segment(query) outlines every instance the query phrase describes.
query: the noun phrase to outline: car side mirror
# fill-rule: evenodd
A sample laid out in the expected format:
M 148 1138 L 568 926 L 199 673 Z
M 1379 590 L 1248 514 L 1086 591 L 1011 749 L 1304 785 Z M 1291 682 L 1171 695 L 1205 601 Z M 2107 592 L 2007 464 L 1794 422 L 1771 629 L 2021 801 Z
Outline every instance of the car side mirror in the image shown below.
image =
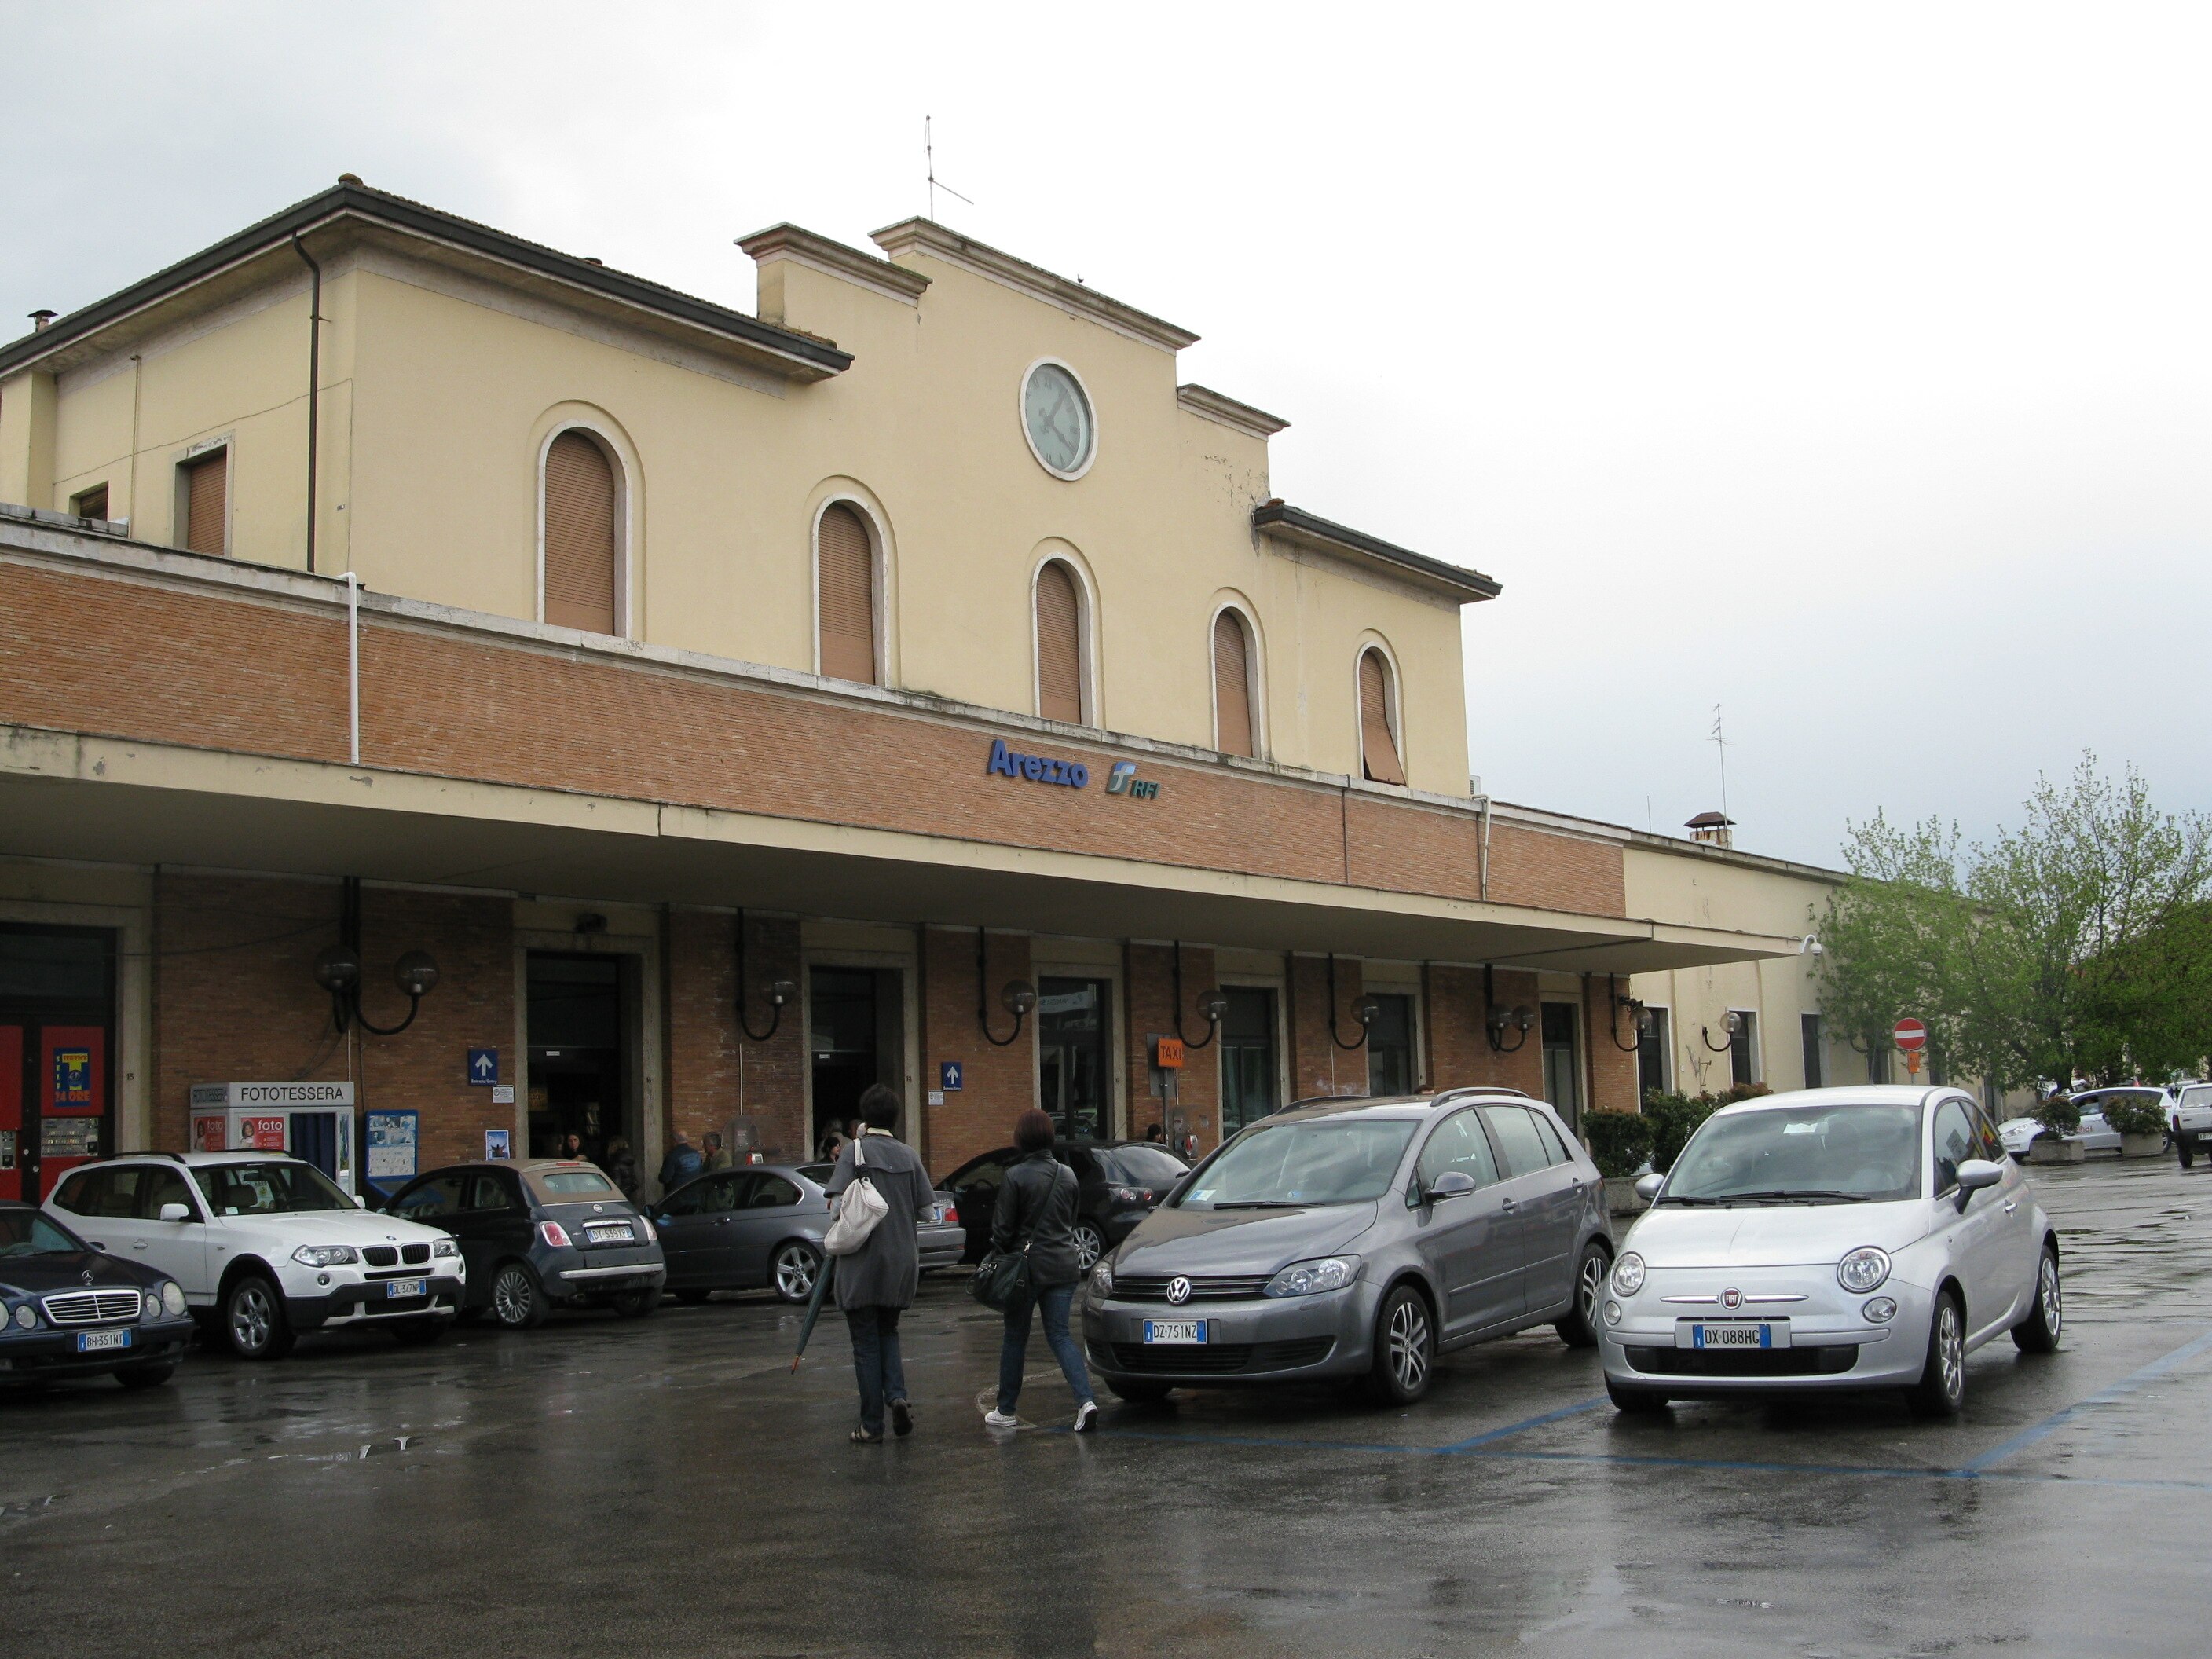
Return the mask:
M 1638 1177 L 1634 1183 L 1634 1190 L 1638 1197 L 1647 1205 L 1655 1200 L 1666 1179 L 1665 1176 L 1656 1173 L 1650 1173 Z
M 2004 1170 L 2001 1165 L 1992 1161 L 1979 1159 L 1969 1159 L 1960 1163 L 1956 1168 L 1956 1181 L 1962 1206 L 1973 1192 L 1998 1185 L 2002 1181 Z
M 1443 1200 L 1467 1194 L 1478 1189 L 1474 1179 L 1462 1170 L 1447 1170 L 1440 1174 L 1424 1194 L 1424 1202 L 1432 1204 Z
M 185 1204 L 172 1202 L 161 1205 L 159 1212 L 159 1219 L 164 1223 L 187 1223 L 193 1218 L 190 1207 Z

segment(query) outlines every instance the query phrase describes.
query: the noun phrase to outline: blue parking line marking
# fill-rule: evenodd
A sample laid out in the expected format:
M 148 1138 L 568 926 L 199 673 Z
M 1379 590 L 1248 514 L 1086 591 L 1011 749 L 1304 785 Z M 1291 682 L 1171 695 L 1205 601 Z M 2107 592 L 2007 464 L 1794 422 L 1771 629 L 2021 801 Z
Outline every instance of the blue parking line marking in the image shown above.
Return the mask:
M 2148 1364 L 2105 1390 L 2057 1412 L 1968 1462 L 1963 1472 L 1977 1475 L 2058 1431 L 2094 1407 L 2112 1403 L 2212 1347 L 2212 1331 Z
M 1463 1454 L 1539 1427 L 1586 1413 L 1608 1404 L 1607 1396 L 1601 1395 L 1544 1413 L 1437 1449 L 1442 1454 Z

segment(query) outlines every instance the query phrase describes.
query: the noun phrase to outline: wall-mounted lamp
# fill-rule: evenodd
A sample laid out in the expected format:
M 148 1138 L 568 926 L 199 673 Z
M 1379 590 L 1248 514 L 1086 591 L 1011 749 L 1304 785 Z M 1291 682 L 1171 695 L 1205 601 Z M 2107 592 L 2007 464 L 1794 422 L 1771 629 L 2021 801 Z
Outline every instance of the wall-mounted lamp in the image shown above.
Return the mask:
M 1014 1030 L 1004 1040 L 991 1034 L 987 993 L 987 932 L 979 925 L 977 956 L 978 1004 L 978 1023 L 987 1040 L 997 1047 L 1007 1047 L 1020 1038 L 1026 1015 L 1036 1006 L 1037 992 L 1028 981 L 1019 979 L 1010 981 L 1001 988 L 1000 1005 L 1015 1018 Z
M 401 955 L 394 964 L 394 983 L 410 1002 L 407 1015 L 397 1024 L 388 1028 L 375 1025 L 362 1014 L 361 1006 L 362 969 L 359 951 L 360 916 L 360 884 L 357 878 L 348 877 L 342 884 L 341 941 L 319 952 L 313 972 L 319 985 L 331 995 L 333 1023 L 341 1034 L 355 1023 L 375 1036 L 395 1036 L 407 1029 L 416 1018 L 422 999 L 435 987 L 440 976 L 435 961 L 427 951 L 414 949 Z
M 1720 1023 L 1729 1040 L 1721 1045 L 1715 1045 L 1711 1042 L 1710 1029 L 1701 1025 L 1700 1030 L 1701 1037 L 1708 1049 L 1717 1054 L 1729 1052 L 1735 1045 L 1735 1040 L 1744 1028 L 1742 1016 L 1735 1011 L 1729 1011 Z
M 782 1008 L 797 994 L 797 987 L 792 981 L 779 978 L 772 981 L 766 991 L 772 1014 L 767 1030 L 757 1033 L 750 1028 L 747 1016 L 748 990 L 746 913 L 742 908 L 738 911 L 736 964 L 738 979 L 736 1001 L 737 1018 L 743 1034 L 755 1042 L 764 1042 L 775 1035 L 779 1027 Z
M 1608 975 L 1613 1012 L 1610 1033 L 1616 1048 L 1624 1052 L 1635 1052 L 1639 1046 L 1641 1037 L 1653 1030 L 1655 1022 L 1651 1012 L 1640 1000 L 1623 994 L 1618 989 L 1618 975 Z M 1636 1034 L 1635 1041 L 1621 1042 L 1619 1031 L 1620 1016 L 1625 1011 L 1630 1014 L 1632 1028 Z
M 1333 951 L 1327 957 L 1327 985 L 1330 1035 L 1336 1046 L 1346 1050 L 1355 1050 L 1365 1046 L 1372 1024 L 1380 1012 L 1380 1002 L 1372 994 L 1364 994 L 1355 1001 L 1351 1011 L 1360 1029 L 1358 1037 L 1350 1042 L 1345 1042 L 1339 1032 L 1337 990 Z
M 1171 971 L 1174 1021 L 1177 1036 L 1183 1041 L 1187 1050 L 1204 1048 L 1214 1040 L 1228 1006 L 1226 995 L 1217 987 L 1199 994 L 1196 1005 L 1198 1012 L 1208 1022 L 1206 1037 L 1194 1041 L 1185 1036 L 1183 1027 L 1183 1002 L 1179 939 L 1172 945 Z
M 1535 1011 L 1523 1004 L 1507 1010 L 1495 1003 L 1493 969 L 1486 963 L 1484 969 L 1485 1024 L 1487 1039 L 1494 1052 L 1512 1054 L 1525 1045 L 1527 1035 L 1536 1021 Z M 1519 1032 L 1517 1039 L 1509 1047 L 1503 1040 L 1509 1027 Z

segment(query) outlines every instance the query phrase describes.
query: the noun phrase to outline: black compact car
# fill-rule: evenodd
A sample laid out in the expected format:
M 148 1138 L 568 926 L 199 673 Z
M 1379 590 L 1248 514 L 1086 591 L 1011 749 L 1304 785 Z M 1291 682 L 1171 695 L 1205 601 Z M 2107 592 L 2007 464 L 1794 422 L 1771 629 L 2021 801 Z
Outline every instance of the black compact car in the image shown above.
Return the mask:
M 1185 1162 L 1158 1143 L 1139 1140 L 1077 1140 L 1055 1142 L 1054 1156 L 1075 1172 L 1079 1183 L 1079 1217 L 1074 1231 L 1083 1269 L 1086 1272 L 1099 1256 L 1120 1243 L 1189 1170 Z M 963 1261 L 980 1261 L 988 1250 L 993 1213 L 1007 1170 L 1024 1156 L 1017 1147 L 1004 1147 L 972 1158 L 936 1185 L 953 1194 L 967 1242 Z
M 383 1206 L 386 1212 L 446 1231 L 459 1242 L 468 1270 L 463 1318 L 489 1311 L 500 1325 L 514 1330 L 536 1327 L 552 1309 L 607 1306 L 623 1317 L 643 1317 L 657 1306 L 666 1276 L 665 1261 L 653 1224 L 596 1165 L 574 1160 L 483 1161 L 451 1166 L 420 1176 Z
M 181 1286 L 156 1270 L 97 1252 L 57 1220 L 27 1203 L 0 1202 L 0 1382 L 36 1384 L 75 1376 L 108 1373 L 127 1388 L 149 1388 L 167 1381 L 195 1330 Z

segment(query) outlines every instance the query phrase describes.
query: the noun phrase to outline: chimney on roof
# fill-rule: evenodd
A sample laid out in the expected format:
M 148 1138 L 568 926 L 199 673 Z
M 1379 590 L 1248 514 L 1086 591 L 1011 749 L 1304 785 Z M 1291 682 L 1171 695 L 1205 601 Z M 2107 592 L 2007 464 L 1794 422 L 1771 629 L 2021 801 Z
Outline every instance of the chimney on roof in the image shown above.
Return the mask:
M 1734 821 L 1719 811 L 1708 811 L 1697 815 L 1686 822 L 1693 840 L 1698 842 L 1724 848 L 1732 848 Z
M 337 182 L 343 185 L 361 186 L 364 184 L 360 175 L 349 172 L 341 173 L 338 177 Z
M 27 314 L 33 324 L 34 331 L 44 331 L 51 325 L 58 313 L 52 310 L 41 308 Z

